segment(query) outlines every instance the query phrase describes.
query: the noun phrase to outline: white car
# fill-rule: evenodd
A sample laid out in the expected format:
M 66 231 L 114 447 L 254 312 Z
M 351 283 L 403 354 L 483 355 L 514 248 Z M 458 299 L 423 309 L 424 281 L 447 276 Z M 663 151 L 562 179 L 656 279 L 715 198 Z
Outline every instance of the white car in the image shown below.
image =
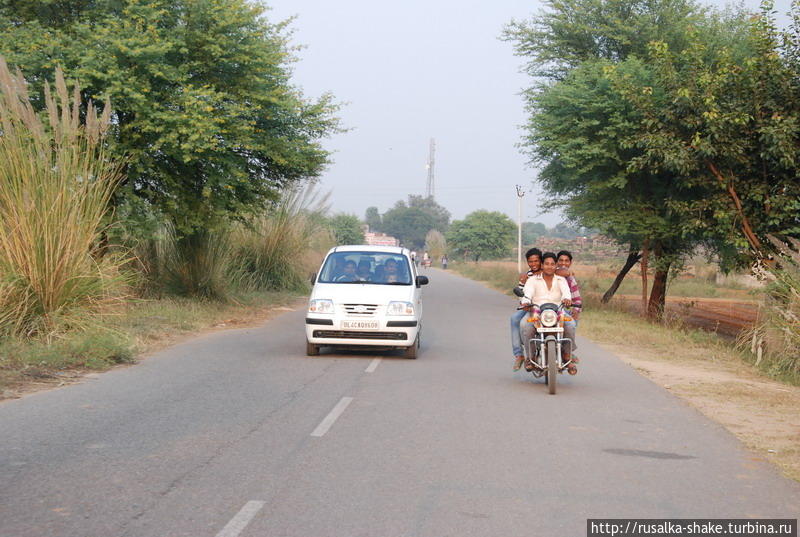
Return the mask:
M 405 358 L 417 358 L 422 320 L 421 286 L 428 284 L 428 278 L 417 274 L 408 250 L 403 248 L 359 245 L 333 247 L 327 254 L 318 273 L 314 278 L 306 319 L 307 355 L 318 355 L 322 346 L 398 348 L 403 349 Z

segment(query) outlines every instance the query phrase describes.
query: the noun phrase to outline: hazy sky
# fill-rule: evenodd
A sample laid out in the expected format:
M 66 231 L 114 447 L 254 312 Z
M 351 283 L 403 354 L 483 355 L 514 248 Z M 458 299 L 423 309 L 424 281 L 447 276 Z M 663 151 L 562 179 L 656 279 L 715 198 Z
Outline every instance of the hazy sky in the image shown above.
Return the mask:
M 393 3 L 370 0 L 268 0 L 273 22 L 295 16 L 293 42 L 305 47 L 299 54 L 301 61 L 294 66 L 294 82 L 313 98 L 329 90 L 344 105 L 340 113 L 344 127 L 351 129 L 324 142 L 333 153 L 333 163 L 322 177 L 321 188 L 332 193 L 332 211 L 353 213 L 363 218 L 366 207 L 377 206 L 381 213 L 410 194 L 425 194 L 429 140 L 436 138 L 436 200 L 459 219 L 475 209 L 501 210 L 516 220 L 517 202 L 514 185 L 521 184 L 529 191 L 524 198 L 523 219 L 554 225 L 561 221 L 561 214 L 543 214 L 539 208 L 540 188 L 533 181 L 535 173 L 517 147 L 525 117 L 520 92 L 530 81 L 518 71 L 522 60 L 512 54 L 512 45 L 498 39 L 504 25 L 513 18 L 525 18 L 540 9 L 540 2 L 517 0 L 409 0 Z M 789 0 L 776 1 L 777 10 L 786 12 Z M 758 0 L 747 0 L 744 5 L 757 7 Z

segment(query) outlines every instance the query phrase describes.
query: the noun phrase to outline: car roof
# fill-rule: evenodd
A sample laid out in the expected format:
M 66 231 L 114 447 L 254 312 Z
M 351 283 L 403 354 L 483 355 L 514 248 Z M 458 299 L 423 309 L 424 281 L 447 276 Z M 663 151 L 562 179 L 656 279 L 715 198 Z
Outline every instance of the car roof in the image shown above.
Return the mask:
M 349 252 L 353 251 L 366 252 L 387 253 L 402 254 L 408 255 L 409 252 L 406 248 L 393 246 L 354 245 L 340 245 L 342 246 L 337 246 L 329 250 L 328 254 L 336 252 Z

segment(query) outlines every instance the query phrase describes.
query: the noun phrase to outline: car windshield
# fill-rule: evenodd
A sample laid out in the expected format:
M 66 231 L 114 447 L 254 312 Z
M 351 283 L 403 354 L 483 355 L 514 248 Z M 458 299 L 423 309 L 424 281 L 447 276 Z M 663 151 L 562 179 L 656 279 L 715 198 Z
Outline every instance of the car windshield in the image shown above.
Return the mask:
M 411 285 L 411 271 L 408 259 L 405 255 L 385 252 L 371 252 L 350 251 L 346 252 L 335 252 L 329 255 L 320 273 L 318 281 L 322 283 L 350 283 L 396 285 Z

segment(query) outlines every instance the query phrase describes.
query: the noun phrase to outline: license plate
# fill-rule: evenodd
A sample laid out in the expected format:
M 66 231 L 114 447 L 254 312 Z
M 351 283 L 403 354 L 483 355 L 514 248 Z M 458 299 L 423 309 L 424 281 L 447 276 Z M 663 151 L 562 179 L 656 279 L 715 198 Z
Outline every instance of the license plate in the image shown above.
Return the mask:
M 352 321 L 342 320 L 341 323 L 341 328 L 344 329 L 367 330 L 379 330 L 379 325 L 378 321 Z

